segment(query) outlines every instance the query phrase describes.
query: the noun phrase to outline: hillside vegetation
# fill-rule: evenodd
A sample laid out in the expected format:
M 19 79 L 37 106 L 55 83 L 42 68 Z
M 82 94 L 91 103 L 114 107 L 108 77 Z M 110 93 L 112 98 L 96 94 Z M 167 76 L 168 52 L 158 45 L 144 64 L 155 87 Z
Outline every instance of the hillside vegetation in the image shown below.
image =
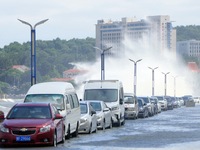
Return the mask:
M 93 47 L 95 46 L 95 38 L 89 38 L 83 39 L 73 39 L 66 41 L 67 40 L 62 40 L 58 38 L 50 41 L 44 41 L 38 40 L 36 43 L 37 49 L 36 53 L 37 57 L 36 59 L 37 63 L 36 67 L 37 73 L 37 82 L 41 82 L 48 81 L 52 78 L 57 78 L 62 77 L 63 71 L 73 68 L 71 62 L 88 62 L 95 61 L 95 51 Z M 28 88 L 30 87 L 30 71 L 22 72 L 12 68 L 13 65 L 24 65 L 30 67 L 30 42 L 28 42 L 21 44 L 17 42 L 13 42 L 1 49 L 0 50 L 0 94 L 5 93 L 17 94 L 22 93 L 26 93 Z M 192 39 L 200 40 L 200 26 L 191 25 L 189 26 L 179 26 L 175 27 L 177 31 L 177 41 L 187 40 Z M 185 61 L 191 61 L 191 59 L 199 60 L 196 58 L 192 58 L 186 57 Z

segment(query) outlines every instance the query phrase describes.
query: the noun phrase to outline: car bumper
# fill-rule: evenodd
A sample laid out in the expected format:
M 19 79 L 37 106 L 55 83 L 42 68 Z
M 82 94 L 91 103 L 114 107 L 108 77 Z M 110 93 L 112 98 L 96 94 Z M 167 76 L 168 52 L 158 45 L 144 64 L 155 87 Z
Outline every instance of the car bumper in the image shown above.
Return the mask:
M 90 122 L 87 121 L 87 122 L 80 123 L 79 129 L 79 133 L 88 133 L 90 129 Z
M 125 111 L 125 118 L 136 118 L 137 116 L 137 115 L 136 111 Z
M 24 141 L 18 141 L 16 140 L 18 136 L 22 137 L 22 135 L 16 135 L 9 133 L 2 133 L 1 131 L 0 136 L 0 145 L 28 145 L 26 144 L 35 145 L 53 145 L 53 140 L 54 136 L 53 131 L 48 132 L 42 133 L 30 135 L 23 135 L 23 137 L 30 137 L 30 140 Z

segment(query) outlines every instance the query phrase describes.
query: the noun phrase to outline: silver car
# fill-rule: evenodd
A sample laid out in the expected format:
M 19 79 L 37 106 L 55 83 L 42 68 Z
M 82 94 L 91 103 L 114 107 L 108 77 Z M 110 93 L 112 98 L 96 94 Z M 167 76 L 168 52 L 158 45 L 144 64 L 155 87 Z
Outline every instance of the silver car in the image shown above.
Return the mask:
M 161 110 L 166 110 L 164 111 L 168 110 L 167 101 L 164 97 L 165 96 L 153 96 L 158 98 L 158 102 L 161 104 Z
M 125 114 L 125 118 L 127 119 L 131 118 L 136 119 L 138 118 L 139 109 L 137 97 L 133 94 L 131 93 L 125 93 L 124 96 L 124 100 Z
M 104 103 L 106 102 L 96 100 L 92 101 L 90 99 L 90 104 L 94 109 L 96 111 L 97 119 L 97 128 L 100 129 L 105 130 L 107 128 L 112 128 L 112 113 L 109 107 L 106 107 L 108 106 Z
M 153 116 L 155 114 L 154 109 L 154 104 L 152 103 L 151 102 L 149 97 L 145 96 L 141 97 L 138 97 L 139 99 L 143 99 L 148 108 L 149 114 L 149 116 Z
M 89 134 L 97 131 L 97 119 L 96 112 L 93 108 L 88 101 L 80 101 L 81 116 L 79 129 L 79 133 L 89 133 Z

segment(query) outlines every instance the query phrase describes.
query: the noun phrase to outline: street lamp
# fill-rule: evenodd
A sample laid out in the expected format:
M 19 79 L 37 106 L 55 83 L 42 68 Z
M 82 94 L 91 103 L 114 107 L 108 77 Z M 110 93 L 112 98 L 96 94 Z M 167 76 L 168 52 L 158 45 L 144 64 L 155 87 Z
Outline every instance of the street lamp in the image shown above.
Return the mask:
M 136 61 L 135 61 L 131 59 L 128 59 L 134 63 L 134 94 L 136 97 L 136 89 L 137 79 L 137 75 L 136 77 L 137 73 L 137 63 L 141 61 L 143 59 L 140 59 Z
M 37 26 L 46 22 L 48 19 L 43 20 L 37 23 L 33 26 L 29 23 L 25 21 L 18 19 L 19 21 L 29 26 L 30 26 L 31 30 L 31 86 L 35 84 L 36 84 L 36 46 L 35 42 L 36 44 L 35 38 L 36 40 L 35 35 L 35 30 L 36 26 Z
M 172 76 L 174 79 L 174 97 L 176 97 L 176 78 L 179 76 Z
M 167 75 L 171 72 L 164 73 L 163 71 L 162 74 L 164 74 L 164 93 L 166 97 L 167 91 Z
M 101 49 L 97 47 L 93 47 L 96 49 L 101 51 L 101 80 L 105 80 L 105 63 L 104 56 L 104 52 L 107 51 L 113 47 L 109 47 L 105 49 Z
M 158 68 L 158 67 L 153 68 L 149 67 L 148 68 L 152 70 L 152 96 L 154 96 L 154 70 Z

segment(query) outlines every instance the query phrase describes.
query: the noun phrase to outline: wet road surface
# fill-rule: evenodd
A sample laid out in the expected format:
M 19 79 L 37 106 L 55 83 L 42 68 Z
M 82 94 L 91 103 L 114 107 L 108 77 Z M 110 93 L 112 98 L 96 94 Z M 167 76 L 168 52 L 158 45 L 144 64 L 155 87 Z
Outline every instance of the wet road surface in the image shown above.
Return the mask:
M 29 147 L 29 149 L 57 149 L 80 150 L 103 150 L 101 149 L 108 150 L 141 150 L 145 149 L 152 150 L 168 149 L 173 150 L 184 150 L 188 149 L 193 150 L 199 150 L 200 144 L 200 105 L 196 105 L 195 107 L 185 107 L 177 108 L 173 110 L 163 111 L 161 113 L 149 118 L 132 120 L 126 120 L 125 126 L 118 127 L 114 127 L 111 129 L 107 129 L 104 131 L 100 130 L 96 133 L 88 134 L 81 134 L 76 138 L 71 138 L 70 140 L 66 140 L 64 144 L 58 144 L 58 148 L 50 147 Z M 1 102 L 1 107 L 8 106 L 8 102 L 3 106 Z M 18 149 L 27 149 L 27 147 L 21 147 Z M 12 148 L 5 148 L 8 149 L 14 149 Z

